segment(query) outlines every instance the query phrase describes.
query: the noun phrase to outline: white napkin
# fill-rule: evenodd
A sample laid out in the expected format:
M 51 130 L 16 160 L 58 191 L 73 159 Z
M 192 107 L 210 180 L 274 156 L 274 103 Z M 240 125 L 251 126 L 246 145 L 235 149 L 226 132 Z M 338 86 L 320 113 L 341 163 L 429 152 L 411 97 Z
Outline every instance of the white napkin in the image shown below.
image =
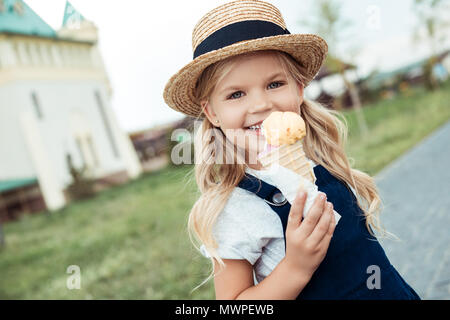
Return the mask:
M 270 178 L 275 186 L 280 190 L 292 206 L 300 186 L 303 186 L 303 190 L 307 192 L 307 197 L 303 213 L 303 217 L 305 217 L 312 206 L 316 198 L 320 194 L 317 186 L 307 179 L 293 171 L 276 163 L 266 169 L 257 171 L 259 174 Z M 334 209 L 334 213 L 336 226 L 341 216 Z

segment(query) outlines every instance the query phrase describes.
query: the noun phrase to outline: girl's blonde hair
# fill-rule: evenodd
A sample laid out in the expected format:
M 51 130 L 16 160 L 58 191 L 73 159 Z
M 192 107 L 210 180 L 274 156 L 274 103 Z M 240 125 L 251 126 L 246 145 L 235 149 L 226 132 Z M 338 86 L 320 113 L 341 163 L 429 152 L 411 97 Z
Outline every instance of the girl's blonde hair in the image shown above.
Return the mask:
M 244 176 L 246 165 L 237 147 L 226 139 L 221 129 L 214 127 L 206 116 L 194 136 L 195 162 L 195 175 L 197 184 L 200 191 L 200 196 L 191 210 L 188 221 L 188 234 L 194 246 L 199 250 L 195 243 L 194 238 L 204 245 L 211 258 L 212 266 L 212 271 L 208 278 L 194 289 L 202 285 L 214 275 L 214 261 L 223 268 L 225 264 L 216 252 L 217 244 L 212 235 L 214 223 L 226 204 L 230 194 Z M 371 228 L 386 234 L 380 223 L 379 214 L 382 208 L 382 203 L 373 178 L 361 171 L 351 168 L 344 149 L 347 138 L 347 123 L 344 117 L 337 111 L 331 110 L 314 101 L 304 99 L 300 107 L 300 114 L 305 121 L 306 129 L 306 136 L 304 140 L 304 150 L 308 158 L 321 165 L 337 178 L 349 185 L 355 190 L 358 205 L 362 210 L 366 218 L 366 226 L 371 234 L 375 235 Z M 216 85 L 231 69 L 231 62 L 238 56 L 233 56 L 211 65 L 205 69 L 197 82 L 195 98 L 199 104 L 203 100 L 208 100 Z M 288 54 L 280 51 L 266 50 L 265 53 L 275 54 L 284 70 L 298 83 L 305 84 L 302 67 Z M 225 157 L 234 157 L 232 163 L 225 161 Z M 255 52 L 238 55 L 240 56 L 254 54 Z

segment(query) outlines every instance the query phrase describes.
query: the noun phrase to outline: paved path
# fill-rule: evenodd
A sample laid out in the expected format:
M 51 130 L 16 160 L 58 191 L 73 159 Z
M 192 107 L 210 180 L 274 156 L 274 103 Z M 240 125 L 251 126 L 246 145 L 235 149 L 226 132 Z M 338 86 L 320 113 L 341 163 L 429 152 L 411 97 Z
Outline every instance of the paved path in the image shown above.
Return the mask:
M 415 289 L 422 299 L 450 299 L 450 141 L 450 121 L 437 130 L 416 146 L 380 172 L 375 178 L 378 187 L 384 204 L 384 209 L 381 215 L 381 220 L 386 229 L 399 237 L 401 241 L 382 239 L 380 241 L 392 263 L 408 283 Z

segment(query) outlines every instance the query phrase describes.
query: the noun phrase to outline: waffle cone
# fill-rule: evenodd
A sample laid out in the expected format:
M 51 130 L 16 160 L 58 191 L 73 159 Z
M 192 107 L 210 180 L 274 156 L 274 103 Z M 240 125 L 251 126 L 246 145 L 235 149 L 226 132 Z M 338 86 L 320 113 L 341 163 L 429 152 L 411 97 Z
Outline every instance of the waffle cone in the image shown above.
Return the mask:
M 314 184 L 316 179 L 315 175 L 310 163 L 305 154 L 303 149 L 302 138 L 293 144 L 287 145 L 283 145 L 259 157 L 258 158 L 265 169 L 276 163 L 297 173 L 310 181 Z

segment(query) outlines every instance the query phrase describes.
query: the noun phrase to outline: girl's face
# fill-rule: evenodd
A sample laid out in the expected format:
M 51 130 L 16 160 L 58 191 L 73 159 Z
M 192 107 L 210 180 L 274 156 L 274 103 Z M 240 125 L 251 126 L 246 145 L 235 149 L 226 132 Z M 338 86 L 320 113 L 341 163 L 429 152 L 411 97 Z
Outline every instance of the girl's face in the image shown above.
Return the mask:
M 221 128 L 228 140 L 245 150 L 247 165 L 258 170 L 262 167 L 255 156 L 263 150 L 265 141 L 263 136 L 257 131 L 248 128 L 253 125 L 260 124 L 274 111 L 290 111 L 300 113 L 300 106 L 303 101 L 303 86 L 295 81 L 283 68 L 275 55 L 268 53 L 255 53 L 255 55 L 238 57 L 232 61 L 231 69 L 221 81 L 217 83 L 208 101 L 202 101 L 201 104 L 208 119 L 215 126 Z

